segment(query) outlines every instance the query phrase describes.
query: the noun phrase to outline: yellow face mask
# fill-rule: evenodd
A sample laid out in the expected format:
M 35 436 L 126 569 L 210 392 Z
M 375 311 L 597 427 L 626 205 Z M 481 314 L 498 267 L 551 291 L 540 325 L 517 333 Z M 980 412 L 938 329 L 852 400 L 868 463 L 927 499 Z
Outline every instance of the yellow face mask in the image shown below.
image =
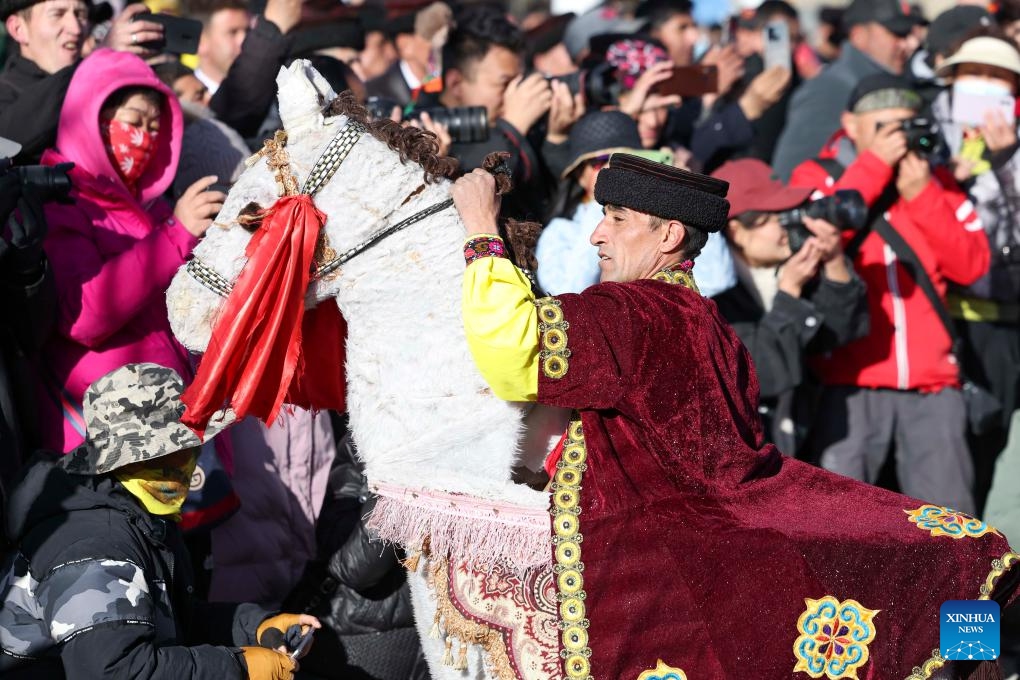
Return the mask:
M 115 476 L 130 493 L 138 499 L 151 514 L 163 516 L 173 514 L 178 521 L 180 511 L 188 492 L 197 461 L 198 448 L 183 450 L 169 455 L 127 466 L 115 472 Z

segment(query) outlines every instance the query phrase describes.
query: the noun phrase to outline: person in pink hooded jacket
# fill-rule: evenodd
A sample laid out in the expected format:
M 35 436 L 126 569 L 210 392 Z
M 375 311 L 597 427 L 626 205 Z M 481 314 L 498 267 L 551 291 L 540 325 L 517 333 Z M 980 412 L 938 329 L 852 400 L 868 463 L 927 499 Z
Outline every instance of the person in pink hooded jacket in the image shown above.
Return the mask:
M 133 54 L 101 48 L 81 62 L 70 84 L 60 115 L 56 147 L 43 153 L 42 164 L 73 163 L 71 205 L 47 205 L 46 214 L 50 230 L 44 247 L 54 273 L 60 303 L 57 329 L 44 348 L 41 369 L 45 391 L 40 410 L 45 447 L 66 453 L 82 442 L 85 428 L 80 409 L 84 392 L 94 380 L 127 363 L 152 362 L 174 369 L 188 381 L 193 373 L 187 352 L 171 333 L 164 295 L 174 273 L 185 261 L 223 204 L 224 194 L 207 190 L 217 179 L 207 176 L 189 187 L 174 206 L 163 198 L 178 169 L 184 120 L 176 97 L 141 59 Z

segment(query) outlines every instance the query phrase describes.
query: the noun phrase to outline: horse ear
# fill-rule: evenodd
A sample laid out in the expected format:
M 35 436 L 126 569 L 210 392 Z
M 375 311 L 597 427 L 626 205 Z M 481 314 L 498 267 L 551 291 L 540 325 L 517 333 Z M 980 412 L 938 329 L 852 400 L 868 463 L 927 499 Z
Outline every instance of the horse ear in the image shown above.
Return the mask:
M 296 60 L 288 67 L 281 68 L 277 78 L 279 109 L 281 119 L 285 129 L 292 130 L 305 124 L 321 125 L 324 108 L 337 96 L 328 81 L 312 67 L 308 60 Z

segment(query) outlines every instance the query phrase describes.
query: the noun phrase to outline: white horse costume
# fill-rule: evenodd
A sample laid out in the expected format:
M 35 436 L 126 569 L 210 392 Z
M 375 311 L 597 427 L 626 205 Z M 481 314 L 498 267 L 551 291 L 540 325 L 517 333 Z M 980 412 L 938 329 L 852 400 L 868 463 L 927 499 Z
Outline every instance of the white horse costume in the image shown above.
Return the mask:
M 328 243 L 306 296 L 307 308 L 333 297 L 347 323 L 347 400 L 351 427 L 371 486 L 381 498 L 371 521 L 381 537 L 405 547 L 418 626 L 433 678 L 554 678 L 562 675 L 557 636 L 557 607 L 551 555 L 549 495 L 511 481 L 511 469 L 521 461 L 524 433 L 521 408 L 494 397 L 470 358 L 461 319 L 462 244 L 466 233 L 449 199 L 449 181 L 425 182 L 421 165 L 407 161 L 358 122 L 344 115 L 325 115 L 335 94 L 320 75 L 300 60 L 278 75 L 280 111 L 287 137 L 290 171 L 328 217 L 324 230 Z M 266 209 L 279 198 L 277 181 L 265 162 L 258 161 L 234 185 L 217 221 L 194 252 L 195 260 L 176 274 L 167 296 L 172 330 L 189 349 L 205 351 L 227 292 L 246 264 L 245 247 L 252 236 L 234 218 L 252 202 Z M 550 437 L 538 436 L 535 450 L 549 451 Z M 406 223 L 406 228 L 376 241 L 378 234 Z M 564 422 L 556 421 L 548 431 L 558 436 Z M 312 177 L 326 183 L 307 190 Z

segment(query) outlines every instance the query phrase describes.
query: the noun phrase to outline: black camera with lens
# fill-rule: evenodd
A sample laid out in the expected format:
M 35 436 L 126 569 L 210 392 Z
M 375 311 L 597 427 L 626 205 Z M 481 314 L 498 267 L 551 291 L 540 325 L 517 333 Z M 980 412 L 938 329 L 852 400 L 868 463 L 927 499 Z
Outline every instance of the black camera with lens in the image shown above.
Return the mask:
M 619 102 L 619 98 L 622 88 L 616 77 L 616 68 L 607 62 L 600 62 L 588 68 L 584 68 L 563 76 L 546 76 L 547 81 L 559 81 L 566 84 L 572 95 L 581 94 L 588 110 L 600 109 L 607 106 L 616 106 Z
M 899 128 L 906 136 L 908 151 L 912 151 L 922 156 L 931 156 L 936 150 L 940 140 L 940 132 L 937 124 L 926 117 L 916 117 L 898 122 Z M 885 124 L 879 123 L 877 129 L 881 128 Z
M 432 121 L 446 126 L 452 141 L 456 143 L 475 143 L 488 141 L 489 135 L 489 122 L 486 107 L 470 106 L 468 107 L 433 107 L 417 109 L 407 116 L 407 120 L 420 120 L 422 114 L 427 112 Z
M 778 216 L 780 223 L 787 231 L 791 252 L 796 253 L 813 234 L 803 225 L 805 217 L 823 220 L 832 224 L 840 230 L 860 230 L 867 226 L 868 210 L 862 195 L 857 190 L 837 190 L 833 195 L 821 198 L 798 207 L 781 212 Z
M 55 166 L 14 166 L 11 158 L 0 158 L 0 177 L 11 174 L 19 179 L 20 190 L 22 194 L 30 194 L 42 203 L 51 202 L 57 202 L 68 203 L 71 183 L 67 173 L 74 167 L 74 163 L 62 163 Z M 6 219 L 6 215 L 0 215 L 1 219 Z

